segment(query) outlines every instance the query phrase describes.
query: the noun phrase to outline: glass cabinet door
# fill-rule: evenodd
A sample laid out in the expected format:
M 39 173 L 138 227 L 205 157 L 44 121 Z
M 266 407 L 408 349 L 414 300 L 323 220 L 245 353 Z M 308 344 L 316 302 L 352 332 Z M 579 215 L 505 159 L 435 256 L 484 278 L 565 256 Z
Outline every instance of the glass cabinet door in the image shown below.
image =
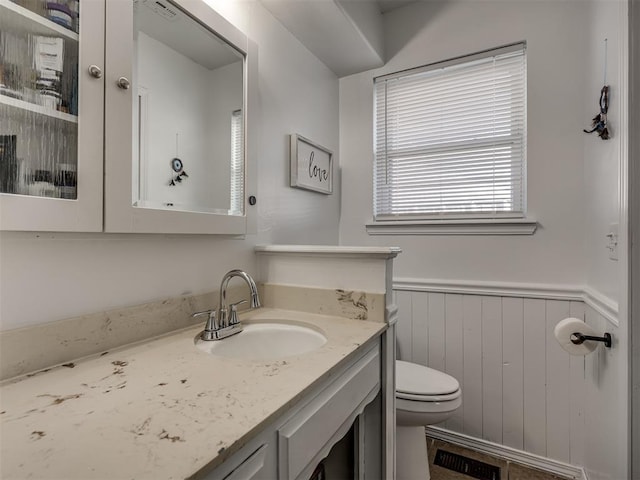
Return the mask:
M 102 121 L 103 84 L 102 75 L 104 35 L 104 2 L 97 0 L 0 0 L 0 225 L 3 230 L 98 231 L 102 229 L 101 203 L 102 199 Z M 88 33 L 92 37 L 84 42 Z

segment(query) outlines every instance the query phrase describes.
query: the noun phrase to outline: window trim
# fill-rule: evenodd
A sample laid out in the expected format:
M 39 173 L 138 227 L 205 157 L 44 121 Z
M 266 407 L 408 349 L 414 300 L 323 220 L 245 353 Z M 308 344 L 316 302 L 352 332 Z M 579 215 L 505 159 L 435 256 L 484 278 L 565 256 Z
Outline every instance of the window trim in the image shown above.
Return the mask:
M 476 214 L 469 212 L 454 213 L 448 212 L 440 214 L 406 215 L 372 215 L 372 221 L 365 225 L 367 233 L 371 235 L 527 235 L 533 235 L 537 229 L 538 223 L 535 219 L 527 216 L 527 187 L 526 180 L 523 186 L 523 212 L 480 212 Z M 510 44 L 417 67 L 375 77 L 373 84 L 387 80 L 439 69 L 488 57 L 523 50 L 526 55 L 527 45 L 525 40 Z M 526 149 L 522 161 L 526 172 L 527 162 Z M 525 133 L 527 120 L 525 106 Z M 525 76 L 525 97 L 527 80 Z
M 371 235 L 533 235 L 537 229 L 538 222 L 530 217 L 511 218 L 507 217 L 501 218 L 494 217 L 490 218 L 447 218 L 427 220 L 374 220 L 365 225 L 367 233 Z
M 374 78 L 374 83 L 377 82 L 406 76 L 412 74 L 416 74 L 448 67 L 463 63 L 471 62 L 477 60 L 486 58 L 489 56 L 496 56 L 518 51 L 522 49 L 526 51 L 527 47 L 526 40 L 513 43 L 484 50 L 470 54 L 463 55 L 446 60 L 435 62 L 418 67 L 403 70 L 375 77 Z

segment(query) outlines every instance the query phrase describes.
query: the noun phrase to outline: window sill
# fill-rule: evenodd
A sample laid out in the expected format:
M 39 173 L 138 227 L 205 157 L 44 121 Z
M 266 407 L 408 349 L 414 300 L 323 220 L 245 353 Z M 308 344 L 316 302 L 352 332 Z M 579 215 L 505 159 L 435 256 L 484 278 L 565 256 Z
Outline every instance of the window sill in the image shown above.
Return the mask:
M 369 235 L 531 235 L 535 233 L 538 225 L 536 220 L 529 218 L 506 218 L 504 219 L 462 219 L 428 220 L 415 221 L 411 220 L 389 221 L 379 221 L 366 224 L 366 230 Z

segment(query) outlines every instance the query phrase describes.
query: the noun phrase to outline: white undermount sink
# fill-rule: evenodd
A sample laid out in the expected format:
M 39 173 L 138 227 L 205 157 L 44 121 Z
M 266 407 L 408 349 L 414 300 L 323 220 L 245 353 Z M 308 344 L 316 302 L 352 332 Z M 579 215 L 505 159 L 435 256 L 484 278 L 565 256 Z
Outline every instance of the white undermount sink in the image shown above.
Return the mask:
M 274 321 L 255 323 L 243 323 L 244 331 L 221 340 L 211 341 L 204 341 L 198 338 L 195 343 L 197 348 L 212 355 L 253 360 L 271 360 L 308 353 L 321 347 L 328 341 L 323 334 L 315 329 L 298 324 L 282 323 Z

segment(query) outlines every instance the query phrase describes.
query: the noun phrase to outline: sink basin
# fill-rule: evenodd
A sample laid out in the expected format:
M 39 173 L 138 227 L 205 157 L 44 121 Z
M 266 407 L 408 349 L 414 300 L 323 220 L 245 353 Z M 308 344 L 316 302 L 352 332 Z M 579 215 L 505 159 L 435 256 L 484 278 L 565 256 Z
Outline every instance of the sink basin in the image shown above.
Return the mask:
M 198 338 L 195 346 L 206 353 L 219 356 L 255 360 L 269 360 L 298 355 L 313 351 L 324 345 L 327 340 L 325 336 L 315 329 L 297 324 L 271 322 L 269 323 L 243 323 L 244 331 L 229 337 L 215 341 L 204 341 Z

